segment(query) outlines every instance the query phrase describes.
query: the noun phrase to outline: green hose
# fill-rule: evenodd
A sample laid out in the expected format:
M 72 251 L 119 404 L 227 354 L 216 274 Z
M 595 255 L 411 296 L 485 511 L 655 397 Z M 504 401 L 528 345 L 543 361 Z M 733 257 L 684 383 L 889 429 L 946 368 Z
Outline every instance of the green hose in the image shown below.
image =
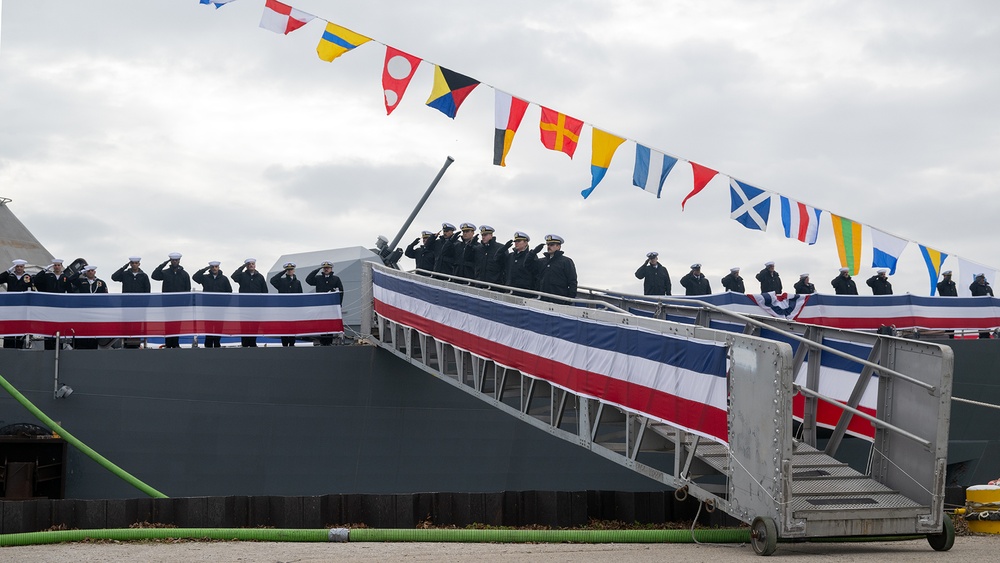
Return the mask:
M 102 456 L 68 432 L 46 415 L 25 397 L 0 374 L 0 384 L 7 392 L 33 415 L 50 429 L 61 437 L 67 442 L 108 470 L 134 487 L 153 498 L 168 498 L 164 494 L 151 487 L 130 474 Z
M 350 542 L 455 542 L 478 543 L 488 542 L 505 543 L 690 543 L 698 542 L 711 543 L 744 543 L 750 540 L 750 529 L 707 529 L 687 530 L 523 530 L 501 529 L 350 529 Z
M 95 540 L 131 541 L 157 539 L 200 539 L 223 540 L 311 542 L 330 541 L 329 530 L 277 529 L 241 528 L 235 529 L 131 528 L 125 529 L 74 530 L 6 534 L 0 535 L 0 547 L 37 545 Z
M 689 530 L 550 530 L 448 529 L 349 529 L 340 528 L 315 530 L 303 529 L 252 529 L 136 528 L 131 529 L 73 530 L 6 534 L 0 535 L 0 547 L 37 545 L 88 540 L 104 540 L 127 541 L 158 539 L 197 539 L 253 541 L 326 542 L 336 541 L 373 542 L 555 543 L 692 543 L 696 541 L 706 543 L 747 543 L 750 538 L 749 529 L 707 529 Z

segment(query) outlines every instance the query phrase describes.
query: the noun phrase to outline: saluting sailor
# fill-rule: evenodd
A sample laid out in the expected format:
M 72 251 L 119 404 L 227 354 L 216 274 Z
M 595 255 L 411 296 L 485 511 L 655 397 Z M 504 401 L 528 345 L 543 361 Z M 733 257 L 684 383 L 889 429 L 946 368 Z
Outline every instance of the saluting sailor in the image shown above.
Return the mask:
M 9 269 L 0 274 L 0 284 L 6 284 L 8 292 L 26 292 L 32 290 L 32 277 L 24 271 L 28 261 L 21 259 L 14 259 Z M 24 348 L 26 339 L 22 336 L 7 336 L 3 338 L 4 348 Z
M 295 273 L 296 264 L 292 262 L 288 262 L 283 265 L 283 271 L 276 273 L 270 280 L 271 285 L 275 287 L 280 294 L 295 293 L 302 293 L 302 286 Z M 295 345 L 295 336 L 281 336 L 282 346 L 289 347 Z
M 307 284 L 315 287 L 316 293 L 333 292 L 337 292 L 341 293 L 341 305 L 343 308 L 344 300 L 344 287 L 340 278 L 334 274 L 333 263 L 329 261 L 324 261 L 319 267 L 307 275 L 306 280 Z M 326 334 L 320 336 L 318 339 L 320 346 L 328 346 L 332 345 L 334 335 Z

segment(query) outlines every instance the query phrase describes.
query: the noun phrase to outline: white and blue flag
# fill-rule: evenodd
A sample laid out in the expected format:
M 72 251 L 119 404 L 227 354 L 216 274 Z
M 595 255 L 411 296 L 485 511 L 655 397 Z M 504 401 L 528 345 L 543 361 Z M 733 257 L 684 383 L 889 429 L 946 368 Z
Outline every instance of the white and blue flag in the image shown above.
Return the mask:
M 664 181 L 676 163 L 678 159 L 656 151 L 637 143 L 635 164 L 632 184 L 660 198 Z

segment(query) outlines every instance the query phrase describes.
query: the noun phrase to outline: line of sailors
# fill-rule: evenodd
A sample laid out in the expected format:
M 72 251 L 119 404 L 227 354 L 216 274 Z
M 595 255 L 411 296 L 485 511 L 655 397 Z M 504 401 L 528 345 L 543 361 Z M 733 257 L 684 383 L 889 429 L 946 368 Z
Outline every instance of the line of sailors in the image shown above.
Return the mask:
M 448 276 L 454 276 L 522 289 L 538 291 L 570 298 L 577 297 L 577 274 L 574 262 L 562 252 L 563 238 L 553 234 L 546 235 L 544 243 L 529 249 L 530 236 L 520 231 L 515 232 L 513 238 L 503 244 L 496 240 L 493 226 L 483 225 L 478 228 L 471 223 L 461 223 L 458 229 L 446 221 L 437 233 L 425 231 L 406 248 L 405 256 L 415 260 L 418 269 Z M 529 294 L 514 292 L 519 295 L 530 296 Z
M 645 295 L 671 295 L 671 282 L 667 268 L 658 262 L 658 252 L 648 252 L 646 261 L 635 271 L 635 278 L 643 280 Z M 710 281 L 701 273 L 701 264 L 696 263 L 691 265 L 690 272 L 681 278 L 680 283 L 685 289 L 685 295 L 690 296 L 708 295 L 712 293 Z M 775 262 L 769 261 L 755 276 L 760 285 L 760 293 L 783 293 L 783 286 L 779 274 L 775 269 Z M 858 295 L 857 285 L 850 274 L 849 268 L 840 268 L 838 277 L 830 281 L 837 295 Z M 888 278 L 886 269 L 880 269 L 865 282 L 871 289 L 873 295 L 893 295 L 892 285 Z M 740 267 L 735 267 L 720 281 L 725 291 L 740 293 L 746 293 L 744 280 L 740 275 Z M 958 296 L 957 287 L 952 278 L 952 271 L 948 270 L 942 273 L 942 280 L 937 285 L 937 293 L 942 296 Z M 993 295 L 992 288 L 986 280 L 985 274 L 975 274 L 975 279 L 969 288 L 973 296 Z M 795 294 L 811 294 L 816 292 L 815 285 L 810 282 L 810 274 L 802 273 L 793 287 Z
M 182 253 L 172 251 L 165 262 L 160 263 L 149 276 L 140 268 L 141 256 L 130 256 L 127 263 L 113 273 L 111 279 L 122 284 L 122 293 L 151 293 L 151 279 L 162 282 L 161 293 L 190 292 L 192 280 L 202 286 L 203 292 L 233 293 L 230 279 L 238 284 L 238 293 L 269 293 L 263 273 L 257 271 L 255 258 L 249 258 L 227 278 L 221 271 L 219 261 L 211 261 L 190 276 L 180 264 Z M 107 284 L 96 276 L 97 267 L 89 264 L 73 274 L 66 273 L 63 259 L 55 259 L 38 274 L 31 276 L 24 270 L 28 262 L 17 258 L 7 271 L 0 273 L 0 284 L 6 284 L 8 292 L 37 291 L 51 293 L 108 293 Z M 306 283 L 315 287 L 316 293 L 335 292 L 345 293 L 341 279 L 333 273 L 333 262 L 325 261 L 306 276 Z M 283 270 L 271 277 L 269 282 L 280 293 L 302 293 L 302 284 L 295 273 L 296 263 L 288 262 L 283 265 Z M 24 337 L 4 337 L 4 348 L 23 348 Z M 221 347 L 221 335 L 206 335 L 204 345 L 208 348 Z M 97 348 L 95 339 L 77 339 L 77 348 Z M 165 337 L 165 348 L 179 348 L 179 337 Z M 242 347 L 256 347 L 256 337 L 241 337 Z M 333 335 L 324 335 L 318 338 L 320 345 L 328 346 L 333 344 Z M 281 336 L 282 346 L 294 346 L 295 336 Z M 125 348 L 139 348 L 138 339 L 126 339 Z M 46 339 L 46 349 L 55 349 L 54 339 Z

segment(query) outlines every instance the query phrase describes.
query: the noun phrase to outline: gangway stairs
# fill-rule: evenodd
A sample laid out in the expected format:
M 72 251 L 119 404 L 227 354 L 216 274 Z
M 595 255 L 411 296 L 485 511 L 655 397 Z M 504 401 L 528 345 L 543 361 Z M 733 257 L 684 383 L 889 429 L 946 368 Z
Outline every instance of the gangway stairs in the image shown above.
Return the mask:
M 370 341 L 442 380 L 534 426 L 675 489 L 678 499 L 693 495 L 708 510 L 719 509 L 751 526 L 752 548 L 763 556 L 774 552 L 778 540 L 860 536 L 925 535 L 934 550 L 948 550 L 954 542 L 954 530 L 943 509 L 952 369 L 951 349 L 930 343 L 769 321 L 715 310 L 706 313 L 746 327 L 741 333 L 636 316 L 596 298 L 561 303 L 482 289 L 469 280 L 442 280 L 367 263 L 361 282 L 365 294 L 361 329 Z M 700 412 L 701 420 L 685 418 L 685 408 L 662 408 L 664 402 L 648 398 L 648 410 L 628 401 L 648 386 L 668 397 L 683 379 L 642 376 L 654 354 L 638 350 L 637 337 L 671 349 L 673 356 L 683 357 L 687 349 L 724 349 L 721 433 L 709 407 Z M 818 354 L 844 354 L 824 344 L 831 336 L 872 340 L 868 358 L 850 357 L 864 367 L 848 402 L 826 397 Z M 863 473 L 834 457 L 844 434 L 860 420 L 874 426 L 869 469 Z M 841 410 L 840 421 L 823 451 L 816 447 L 814 413 L 825 406 Z M 874 416 L 856 407 L 870 380 L 877 383 L 878 408 Z M 798 395 L 814 415 L 793 434 L 792 401 Z M 583 381 L 592 363 L 611 375 L 599 389 Z M 535 350 L 538 334 L 557 341 L 549 358 Z M 612 339 L 623 342 L 611 360 L 606 352 Z M 810 371 L 809 384 L 795 383 L 794 373 Z M 705 402 L 718 405 L 719 389 L 708 391 Z M 765 334 L 781 333 L 782 340 L 759 337 L 763 327 Z M 564 360 L 561 347 L 571 347 L 574 358 Z M 788 339 L 800 343 L 794 353 Z

